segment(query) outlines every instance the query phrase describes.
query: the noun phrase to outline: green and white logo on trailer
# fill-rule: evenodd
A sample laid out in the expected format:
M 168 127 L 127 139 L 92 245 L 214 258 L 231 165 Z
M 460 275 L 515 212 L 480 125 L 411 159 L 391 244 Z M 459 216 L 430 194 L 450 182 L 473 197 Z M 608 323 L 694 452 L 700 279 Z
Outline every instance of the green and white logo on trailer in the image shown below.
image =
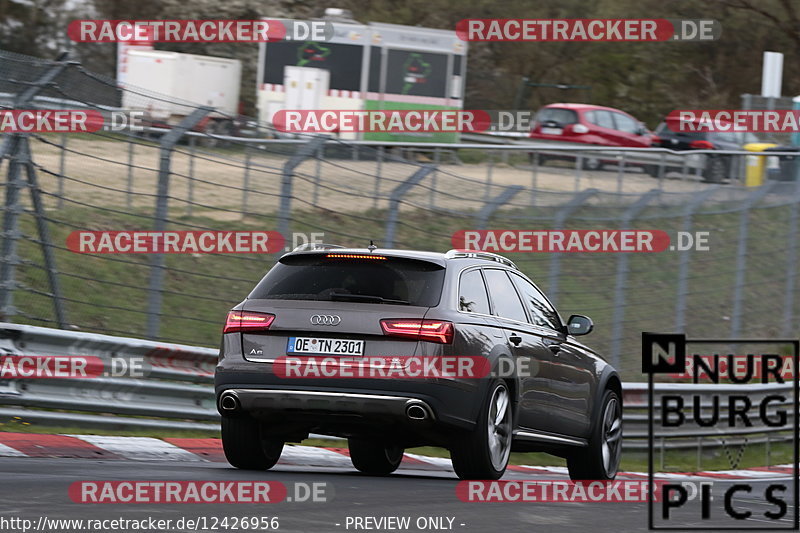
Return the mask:
M 330 41 L 287 41 L 260 44 L 257 96 L 260 121 L 271 123 L 275 112 L 284 109 L 383 110 L 463 110 L 467 45 L 452 31 L 376 23 L 363 24 L 333 21 L 334 35 Z M 365 133 L 341 133 L 342 138 L 387 141 L 458 142 L 458 133 L 416 132 L 402 133 L 369 132 Z

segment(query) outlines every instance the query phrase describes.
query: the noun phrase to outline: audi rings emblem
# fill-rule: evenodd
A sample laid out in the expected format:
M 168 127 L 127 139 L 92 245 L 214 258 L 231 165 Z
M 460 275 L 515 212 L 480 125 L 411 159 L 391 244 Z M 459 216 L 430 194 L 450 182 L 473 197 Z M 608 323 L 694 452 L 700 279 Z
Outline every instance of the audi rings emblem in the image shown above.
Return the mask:
M 312 325 L 319 325 L 334 326 L 339 325 L 341 321 L 341 317 L 337 315 L 311 315 L 310 321 Z

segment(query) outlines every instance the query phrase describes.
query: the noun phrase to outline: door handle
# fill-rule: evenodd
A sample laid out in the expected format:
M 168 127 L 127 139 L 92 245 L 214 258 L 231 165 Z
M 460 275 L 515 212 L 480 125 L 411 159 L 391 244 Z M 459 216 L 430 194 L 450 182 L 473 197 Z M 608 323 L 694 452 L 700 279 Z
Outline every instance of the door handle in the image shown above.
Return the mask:
M 548 344 L 548 347 L 550 350 L 554 355 L 558 355 L 560 353 L 561 349 L 561 345 L 558 343 L 554 343 L 552 344 Z
M 519 346 L 523 339 L 520 336 L 516 335 L 512 335 L 509 337 L 509 341 L 516 346 Z

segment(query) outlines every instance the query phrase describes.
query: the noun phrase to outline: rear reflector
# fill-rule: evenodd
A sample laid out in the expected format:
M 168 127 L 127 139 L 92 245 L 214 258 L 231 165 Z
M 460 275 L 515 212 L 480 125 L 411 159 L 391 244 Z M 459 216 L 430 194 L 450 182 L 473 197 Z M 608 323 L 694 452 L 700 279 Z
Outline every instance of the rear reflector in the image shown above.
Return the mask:
M 331 259 L 366 259 L 385 260 L 388 259 L 384 256 L 373 255 L 367 254 L 348 254 L 336 253 L 326 254 L 326 258 Z
M 711 142 L 704 140 L 694 140 L 689 143 L 689 147 L 693 149 L 715 149 L 715 146 Z
M 452 343 L 454 334 L 454 328 L 452 323 L 447 321 L 433 320 L 407 319 L 384 319 L 380 322 L 385 335 L 404 337 L 446 344 Z
M 226 322 L 222 333 L 243 332 L 255 332 L 268 330 L 276 315 L 267 313 L 240 311 L 230 311 L 227 316 Z

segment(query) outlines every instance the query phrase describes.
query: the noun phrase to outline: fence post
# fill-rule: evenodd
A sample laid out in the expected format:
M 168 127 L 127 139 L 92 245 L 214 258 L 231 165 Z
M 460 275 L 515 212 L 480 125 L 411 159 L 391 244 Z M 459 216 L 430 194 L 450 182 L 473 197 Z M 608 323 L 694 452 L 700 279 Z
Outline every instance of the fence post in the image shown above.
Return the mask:
M 485 186 L 484 197 L 484 201 L 489 201 L 491 194 L 491 190 L 493 174 L 494 160 L 494 154 L 490 149 L 487 152 L 488 159 L 487 164 L 487 172 Z
M 179 124 L 163 135 L 159 141 L 160 159 L 155 214 L 154 232 L 161 232 L 165 231 L 168 214 L 168 203 L 171 157 L 173 149 L 183 135 L 203 119 L 213 108 L 204 106 L 196 109 L 182 120 Z M 166 259 L 163 253 L 152 255 L 148 289 L 147 321 L 146 326 L 146 338 L 154 340 L 159 337 L 163 282 Z
M 58 192 L 57 209 L 63 209 L 64 187 L 64 179 L 66 167 L 66 151 L 68 139 L 67 133 L 62 133 L 61 140 L 62 146 L 59 161 Z
M 773 189 L 778 182 L 774 181 L 767 181 L 765 184 L 753 191 L 741 207 L 741 211 L 739 229 L 739 240 L 737 248 L 735 280 L 733 300 L 733 309 L 731 317 L 731 338 L 738 338 L 740 331 L 743 306 L 743 293 L 745 281 L 746 269 L 747 241 L 749 229 L 749 219 L 750 209 Z
M 243 175 L 242 198 L 242 218 L 246 217 L 248 209 L 248 202 L 247 202 L 249 190 L 250 164 L 250 143 L 245 143 L 244 152 L 244 168 Z
M 795 182 L 794 200 L 791 205 L 787 235 L 788 239 L 787 246 L 787 270 L 786 283 L 784 293 L 784 320 L 781 331 L 781 336 L 787 337 L 791 334 L 794 317 L 794 299 L 796 274 L 798 227 L 798 219 L 800 199 L 800 180 Z
M 688 280 L 689 270 L 690 250 L 684 250 L 680 252 L 678 272 L 678 280 L 676 300 L 675 332 L 683 332 L 685 329 L 685 314 L 686 300 L 688 293 Z M 693 215 L 697 208 L 701 205 L 720 188 L 720 185 L 715 185 L 697 195 L 686 207 L 684 211 L 684 218 L 682 230 L 687 233 L 691 231 L 693 223 Z
M 196 136 L 192 135 L 189 138 L 188 184 L 187 191 L 188 196 L 187 209 L 187 216 L 191 217 L 193 213 L 194 195 L 194 165 L 196 150 Z
M 278 230 L 284 238 L 288 238 L 291 206 L 292 188 L 292 179 L 294 171 L 300 164 L 315 153 L 324 145 L 328 138 L 327 136 L 315 136 L 306 143 L 300 146 L 296 152 L 285 164 L 282 171 L 280 204 L 278 216 Z
M 128 143 L 128 152 L 127 175 L 127 186 L 126 205 L 129 210 L 132 206 L 133 182 L 134 162 L 134 157 L 135 143 L 130 141 Z
M 539 166 L 540 162 L 539 153 L 538 151 L 532 153 L 531 159 L 532 165 L 531 188 L 531 206 L 536 206 L 536 202 L 538 179 Z
M 21 167 L 30 157 L 28 151 L 27 136 L 17 133 L 6 136 L 0 150 L 0 162 L 7 157 L 9 158 L 8 178 L 5 198 L 2 253 L 0 268 L 0 311 L 5 321 L 16 314 L 16 309 L 13 305 L 13 293 L 16 286 L 16 267 L 20 262 L 17 252 L 17 242 L 20 236 L 18 216 L 23 209 L 19 202 L 20 190 L 24 185 L 20 177 Z M 70 61 L 58 61 L 22 92 L 14 98 L 14 109 L 24 109 L 35 96 L 45 87 L 51 84 L 68 66 L 78 63 Z
M 383 164 L 384 156 L 384 147 L 380 145 L 377 149 L 376 165 L 375 184 L 373 202 L 373 208 L 378 208 L 378 200 L 380 196 L 381 182 L 381 176 Z
M 562 230 L 565 222 L 569 216 L 591 197 L 598 193 L 599 189 L 591 188 L 576 194 L 572 199 L 557 211 L 555 215 L 552 230 Z M 547 289 L 548 296 L 554 306 L 557 306 L 559 288 L 560 268 L 560 253 L 552 253 L 550 264 L 549 281 Z
M 66 314 L 63 307 L 64 298 L 62 294 L 54 255 L 52 249 L 52 244 L 45 216 L 41 193 L 33 164 L 27 139 L 24 139 L 20 151 L 25 162 L 27 182 L 30 193 L 35 218 L 46 271 L 51 291 L 56 321 L 60 329 L 65 329 L 67 325 Z
M 625 286 L 627 282 L 629 253 L 620 253 L 618 258 L 613 308 L 611 358 L 613 367 L 620 369 L 620 356 L 622 341 L 625 299 Z M 643 195 L 627 209 L 622 218 L 620 225 L 621 230 L 628 229 L 635 216 L 644 209 L 653 198 L 659 196 L 661 192 L 659 189 L 653 189 Z
M 394 242 L 397 218 L 399 209 L 400 200 L 412 187 L 416 185 L 436 168 L 432 165 L 424 165 L 402 183 L 395 187 L 390 195 L 389 199 L 384 248 L 390 248 L 394 246 Z
M 486 229 L 488 220 L 494 213 L 498 209 L 503 205 L 511 200 L 515 196 L 524 189 L 524 186 L 506 186 L 501 193 L 488 201 L 480 211 L 476 217 L 476 227 L 481 230 Z
M 16 314 L 16 309 L 13 305 L 13 294 L 16 287 L 16 267 L 20 262 L 17 252 L 17 242 L 20 236 L 18 224 L 19 214 L 23 209 L 19 201 L 20 189 L 24 186 L 20 178 L 21 162 L 19 145 L 24 142 L 22 135 L 12 135 L 9 142 L 5 147 L 8 153 L 2 155 L 9 158 L 8 177 L 6 188 L 4 211 L 2 260 L 0 264 L 0 310 L 3 320 L 8 321 Z

